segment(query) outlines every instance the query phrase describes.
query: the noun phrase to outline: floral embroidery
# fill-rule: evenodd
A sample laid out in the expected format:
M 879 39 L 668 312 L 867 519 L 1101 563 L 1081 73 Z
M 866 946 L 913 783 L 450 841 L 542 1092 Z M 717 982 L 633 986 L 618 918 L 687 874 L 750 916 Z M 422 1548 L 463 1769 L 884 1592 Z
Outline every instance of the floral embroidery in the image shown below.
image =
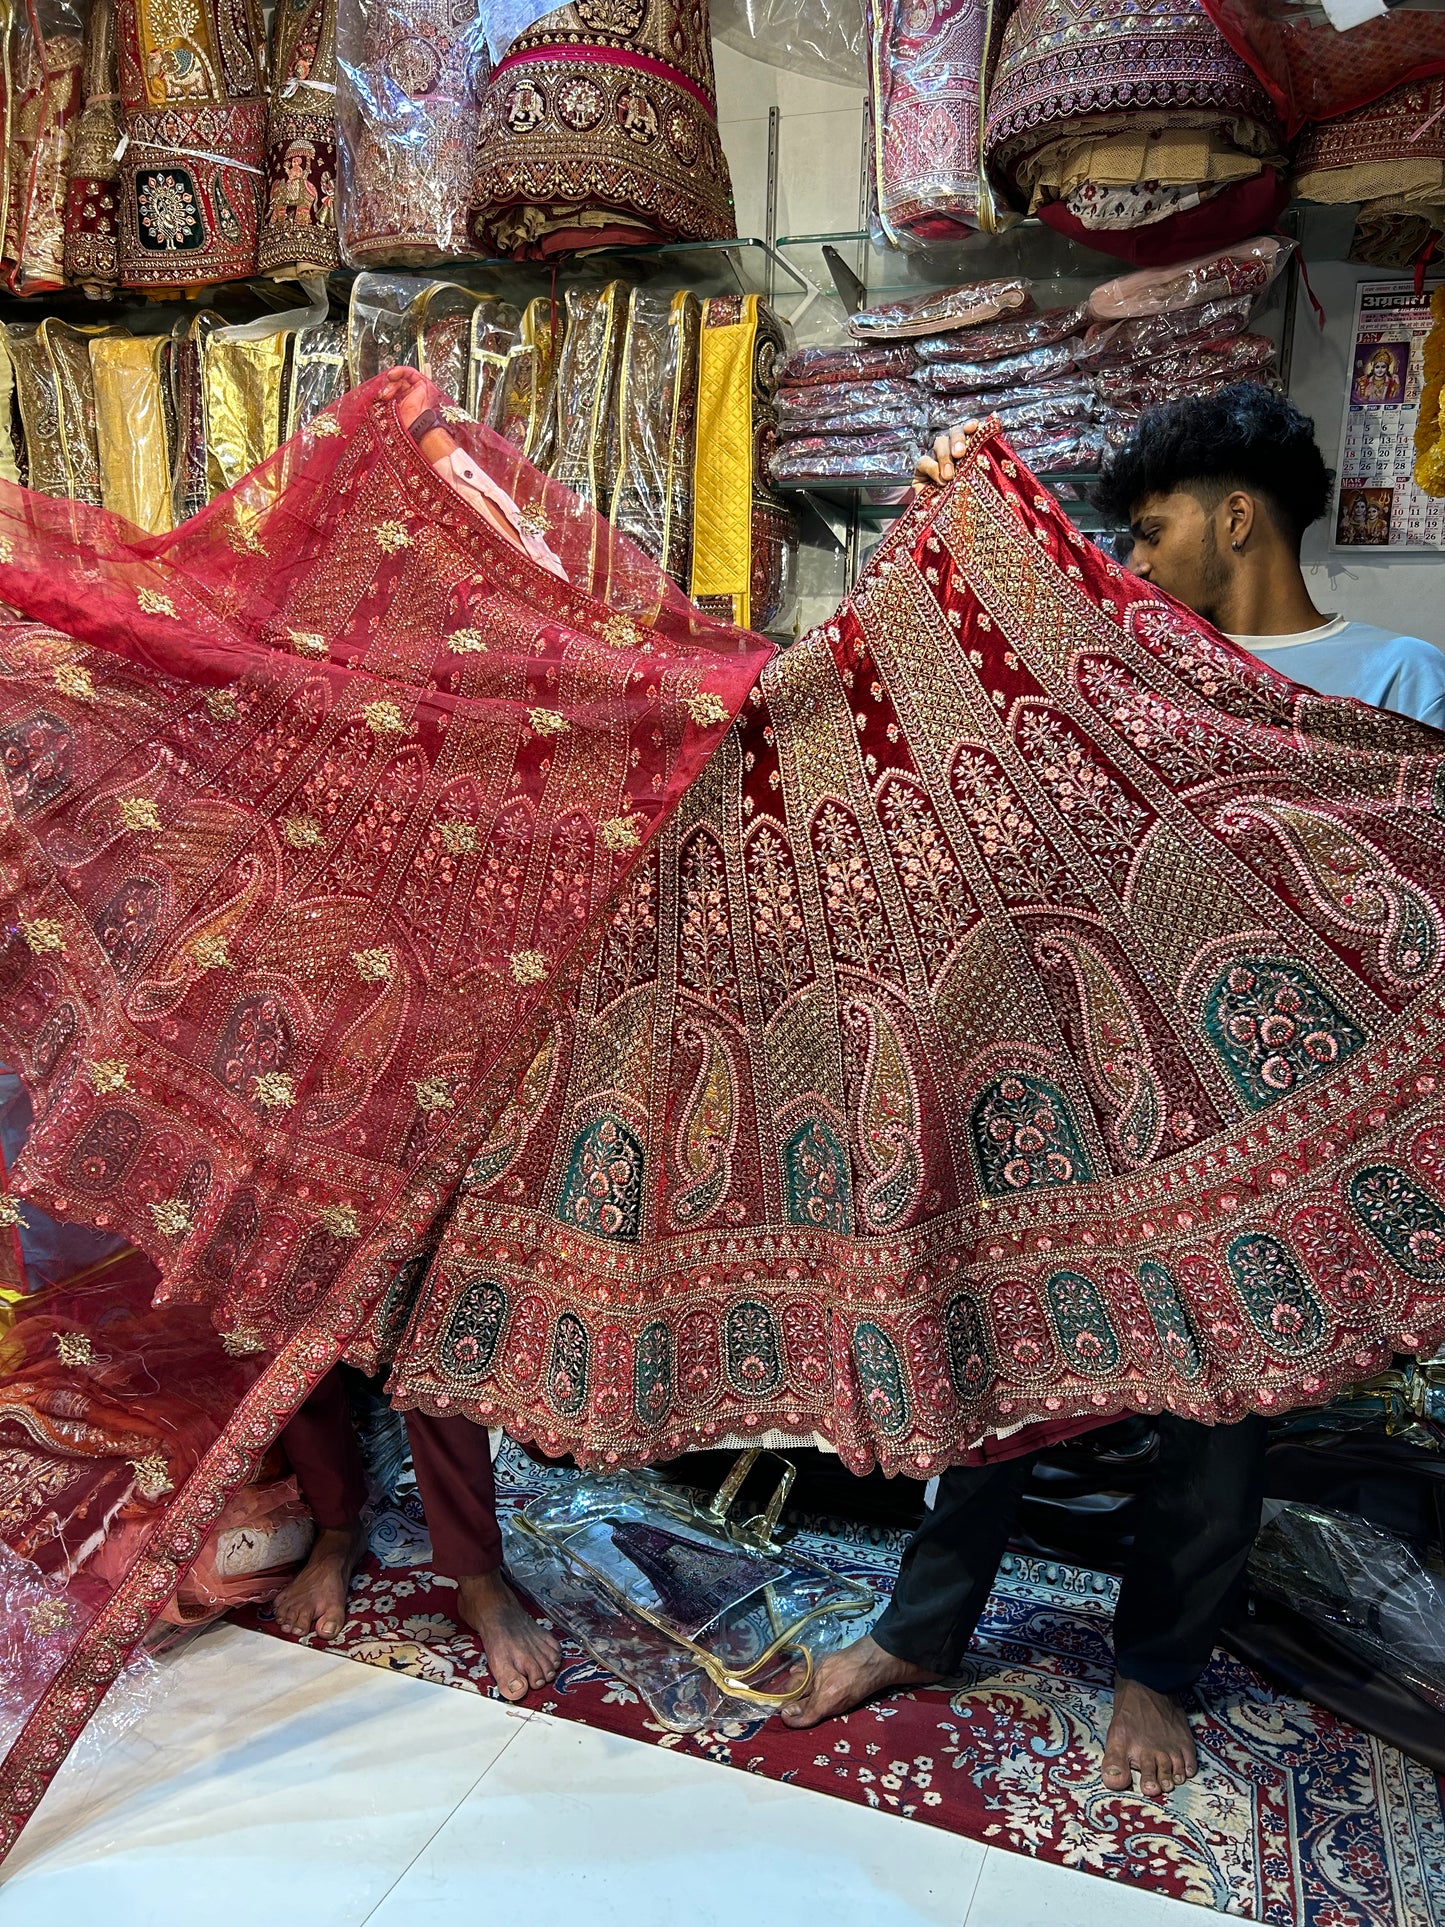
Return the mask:
M 125 828 L 132 831 L 158 832 L 163 826 L 156 805 L 152 799 L 143 796 L 121 797 L 119 805 L 121 819 Z
M 161 1452 L 153 1452 L 128 1462 L 136 1476 L 136 1490 L 142 1498 L 148 1501 L 156 1501 L 174 1490 L 168 1459 Z
M 143 612 L 150 615 L 163 615 L 176 618 L 178 613 L 174 603 L 170 597 L 147 587 L 142 587 L 137 590 L 137 602 Z
M 414 1082 L 417 1103 L 424 1111 L 449 1110 L 455 1107 L 451 1082 L 445 1077 L 434 1076 Z
M 264 1343 L 259 1334 L 252 1330 L 244 1328 L 237 1328 L 221 1333 L 222 1348 L 229 1356 L 238 1357 L 252 1356 L 261 1352 L 265 1349 Z
M 390 951 L 386 949 L 371 949 L 351 954 L 359 977 L 363 982 L 378 983 L 389 981 L 393 972 L 393 959 Z
M 319 847 L 323 840 L 322 827 L 315 817 L 307 815 L 298 815 L 284 818 L 284 832 L 287 842 L 297 849 L 307 849 Z
M 90 672 L 80 664 L 66 663 L 56 669 L 54 678 L 55 686 L 60 693 L 74 700 L 89 701 L 96 699 L 97 691 Z
M 204 970 L 229 967 L 231 961 L 227 941 L 224 937 L 208 936 L 197 940 L 192 949 L 192 956 L 199 967 Z
M 727 722 L 729 715 L 728 709 L 719 696 L 712 692 L 703 692 L 684 697 L 684 705 L 692 722 L 700 727 L 706 727 Z
M 486 653 L 489 646 L 479 630 L 475 628 L 464 628 L 453 632 L 447 637 L 447 647 L 455 653 Z
M 636 648 L 643 639 L 634 621 L 622 615 L 613 615 L 602 623 L 600 632 L 604 640 L 614 647 L 620 649 Z M 550 522 L 543 522 L 543 529 L 550 526 Z
M 310 433 L 318 437 L 329 438 L 340 434 L 342 430 L 340 423 L 333 414 L 324 414 L 316 418 L 308 425 Z
M 361 713 L 373 734 L 380 739 L 403 733 L 406 726 L 400 709 L 394 702 L 387 700 L 378 700 L 363 705 Z
M 532 727 L 539 735 L 547 737 L 566 732 L 571 728 L 569 722 L 557 712 L 545 708 L 535 707 L 529 710 L 529 719 Z
M 514 952 L 510 959 L 511 974 L 518 985 L 527 986 L 543 981 L 547 974 L 547 961 L 543 952 L 533 949 Z
M 27 1629 L 33 1637 L 44 1638 L 71 1629 L 72 1619 L 70 1605 L 64 1598 L 44 1599 L 29 1607 L 26 1616 Z
M 1254 1109 L 1265 1107 L 1333 1068 L 1364 1045 L 1363 1034 L 1308 977 L 1302 967 L 1289 963 L 1253 959 L 1232 965 L 1217 978 L 1203 1003 L 1203 1027 L 1241 1096 Z
M 1072 1117 L 1059 1089 L 1043 1080 L 1021 1072 L 1008 1074 L 988 1086 L 977 1098 L 970 1113 L 971 1136 L 985 1193 L 1003 1197 L 1030 1188 L 1088 1182 L 1093 1174 Z
M 85 1333 L 63 1332 L 56 1335 L 57 1351 L 60 1362 L 67 1366 L 86 1367 L 93 1362 L 92 1344 L 89 1336 Z
M 277 1071 L 267 1071 L 258 1074 L 253 1081 L 252 1094 L 256 1102 L 266 1109 L 286 1109 L 294 1106 L 296 1099 L 294 1080 L 289 1073 Z
M 208 712 L 214 721 L 234 721 L 238 713 L 235 693 L 229 689 L 213 690 L 205 699 Z
M 318 658 L 329 655 L 329 646 L 325 636 L 321 633 L 288 629 L 288 636 L 293 646 L 300 655 Z
M 126 1062 L 119 1060 L 92 1060 L 88 1068 L 93 1089 L 99 1096 L 129 1089 L 129 1069 Z
M 24 1222 L 19 1201 L 7 1193 L 0 1193 L 0 1228 L 15 1228 Z
M 24 939 L 30 949 L 37 954 L 54 953 L 64 953 L 66 948 L 63 925 L 57 920 L 46 917 L 32 920 L 22 920 L 21 928 Z
M 636 821 L 632 816 L 620 816 L 605 820 L 600 827 L 601 840 L 605 848 L 613 852 L 623 852 L 637 849 L 641 840 Z
M 381 522 L 377 527 L 375 533 L 378 544 L 386 553 L 395 553 L 410 546 L 412 538 L 404 523 L 394 519 Z
M 360 1221 L 355 1207 L 349 1203 L 336 1203 L 322 1209 L 318 1215 L 320 1224 L 334 1237 L 346 1240 L 357 1239 L 360 1235 Z
M 441 824 L 442 843 L 449 854 L 457 855 L 474 853 L 478 846 L 478 838 L 475 826 L 469 822 L 453 821 Z
M 192 1226 L 192 1214 L 190 1206 L 181 1198 L 151 1203 L 148 1208 L 157 1230 L 163 1237 L 178 1238 L 189 1232 Z

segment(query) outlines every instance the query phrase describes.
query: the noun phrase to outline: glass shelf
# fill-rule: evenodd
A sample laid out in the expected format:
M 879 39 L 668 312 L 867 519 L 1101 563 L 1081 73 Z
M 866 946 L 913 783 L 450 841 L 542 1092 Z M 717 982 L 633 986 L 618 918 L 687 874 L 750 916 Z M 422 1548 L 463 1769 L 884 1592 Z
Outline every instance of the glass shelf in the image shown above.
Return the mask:
M 908 500 L 889 502 L 874 500 L 874 496 L 911 487 L 912 474 L 895 478 L 863 478 L 833 477 L 774 484 L 780 494 L 799 498 L 813 511 L 835 538 L 840 538 L 833 521 L 852 518 L 881 521 L 895 519 L 908 505 Z M 1037 478 L 1053 493 L 1078 528 L 1090 534 L 1120 533 L 1116 526 L 1107 524 L 1089 500 L 1090 492 L 1099 479 L 1098 472 L 1061 472 Z
M 919 249 L 899 250 L 879 243 L 865 230 L 779 237 L 777 248 L 810 283 L 826 290 L 852 312 L 850 275 L 870 301 L 919 293 L 931 288 L 1008 275 L 1025 275 L 1036 283 L 1036 300 L 1041 307 L 1076 301 L 1100 282 L 1125 270 L 1117 259 L 1071 242 L 1035 219 L 1023 219 L 1001 234 L 978 233 L 956 240 L 931 244 Z

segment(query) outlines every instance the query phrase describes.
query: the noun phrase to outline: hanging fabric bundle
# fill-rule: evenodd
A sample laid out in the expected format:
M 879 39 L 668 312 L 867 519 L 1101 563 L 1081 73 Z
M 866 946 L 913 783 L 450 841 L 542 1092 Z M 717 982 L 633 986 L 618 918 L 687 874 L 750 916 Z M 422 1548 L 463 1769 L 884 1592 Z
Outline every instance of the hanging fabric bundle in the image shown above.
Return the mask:
M 82 27 L 80 10 L 69 0 L 21 0 L 5 9 L 0 35 L 4 64 L 4 156 L 3 219 L 0 224 L 0 274 L 11 293 L 31 295 L 54 290 L 64 283 L 64 243 L 70 143 L 81 108 Z
M 118 285 L 118 201 L 120 120 L 116 52 L 116 0 L 93 0 L 86 20 L 82 77 L 83 104 L 69 155 L 69 178 L 64 227 L 64 272 L 66 280 L 81 287 L 94 298 L 108 298 Z
M 984 81 L 994 42 L 994 10 L 991 0 L 945 0 L 943 5 L 918 8 L 892 0 L 865 0 L 871 189 L 878 222 L 886 239 L 896 246 L 946 240 L 995 223 L 992 197 L 980 165 Z
M 630 294 L 617 401 L 618 470 L 610 517 L 615 527 L 657 561 L 681 587 L 689 581 L 701 306 L 696 296 L 686 291 L 670 297 L 635 288 Z
M 341 263 L 336 223 L 338 162 L 336 120 L 336 0 L 285 0 L 275 8 L 270 79 L 266 166 L 258 255 L 259 271 L 285 279 L 323 274 Z
M 547 259 L 583 248 L 727 238 L 736 234 L 730 177 L 719 137 L 710 34 L 703 0 L 677 9 L 658 0 L 579 0 L 538 19 L 516 38 L 494 71 L 486 94 L 470 219 L 479 252 Z
M 1214 26 L 1198 0 L 1112 0 L 1080 12 L 1066 0 L 1021 0 L 1005 31 L 990 92 L 984 146 L 986 164 L 999 193 L 1072 239 L 1142 265 L 1168 264 L 1270 228 L 1286 197 L 1279 124 L 1267 93 Z
M 245 278 L 256 272 L 259 192 L 264 175 L 266 107 L 263 35 L 254 0 L 117 0 L 118 73 L 125 146 L 120 159 L 120 280 L 126 288 L 165 290 Z

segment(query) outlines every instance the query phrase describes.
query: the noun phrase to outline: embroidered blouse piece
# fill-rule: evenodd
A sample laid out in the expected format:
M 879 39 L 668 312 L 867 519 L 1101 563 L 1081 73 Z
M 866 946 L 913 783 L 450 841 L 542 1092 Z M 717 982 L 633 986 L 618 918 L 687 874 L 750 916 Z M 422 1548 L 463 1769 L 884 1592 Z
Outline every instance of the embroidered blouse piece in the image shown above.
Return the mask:
M 280 0 L 274 15 L 265 179 L 262 192 L 257 264 L 262 272 L 288 277 L 326 273 L 340 264 L 337 230 L 338 162 L 335 107 L 337 76 L 335 53 L 336 0 Z
M 264 42 L 255 0 L 117 0 L 118 74 L 126 144 L 120 160 L 120 278 L 124 287 L 162 289 L 194 286 L 248 277 L 256 272 L 258 207 L 265 147 Z
M 736 232 L 730 180 L 717 129 L 712 49 L 704 0 L 580 0 L 545 15 L 517 37 L 493 74 L 486 95 L 471 216 L 473 242 L 482 253 L 546 258 L 586 247 L 732 237 Z

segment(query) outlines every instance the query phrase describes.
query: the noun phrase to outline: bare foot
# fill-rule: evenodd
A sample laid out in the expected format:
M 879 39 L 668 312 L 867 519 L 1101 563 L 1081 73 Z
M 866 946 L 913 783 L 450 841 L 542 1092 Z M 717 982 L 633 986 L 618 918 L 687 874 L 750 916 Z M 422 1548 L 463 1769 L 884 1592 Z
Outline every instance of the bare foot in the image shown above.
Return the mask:
M 339 1637 L 345 1626 L 350 1580 L 367 1549 L 367 1536 L 359 1520 L 351 1527 L 320 1531 L 305 1565 L 275 1601 L 272 1612 L 283 1630 L 299 1637 L 315 1632 L 328 1641 Z
M 1163 1798 L 1198 1772 L 1198 1760 L 1188 1721 L 1178 1702 L 1137 1682 L 1116 1676 L 1114 1710 L 1108 1730 L 1102 1768 L 1104 1783 L 1114 1791 L 1131 1791 L 1137 1771 L 1141 1795 Z
M 853 1710 L 869 1700 L 895 1687 L 936 1683 L 943 1675 L 927 1671 L 888 1652 L 866 1635 L 843 1650 L 825 1657 L 817 1668 L 806 1692 L 780 1712 L 787 1725 L 799 1728 L 810 1727 Z
M 460 1618 L 477 1633 L 483 1647 L 491 1676 L 504 1698 L 515 1702 L 554 1679 L 562 1661 L 559 1643 L 526 1612 L 498 1570 L 487 1574 L 463 1577 L 458 1582 Z

